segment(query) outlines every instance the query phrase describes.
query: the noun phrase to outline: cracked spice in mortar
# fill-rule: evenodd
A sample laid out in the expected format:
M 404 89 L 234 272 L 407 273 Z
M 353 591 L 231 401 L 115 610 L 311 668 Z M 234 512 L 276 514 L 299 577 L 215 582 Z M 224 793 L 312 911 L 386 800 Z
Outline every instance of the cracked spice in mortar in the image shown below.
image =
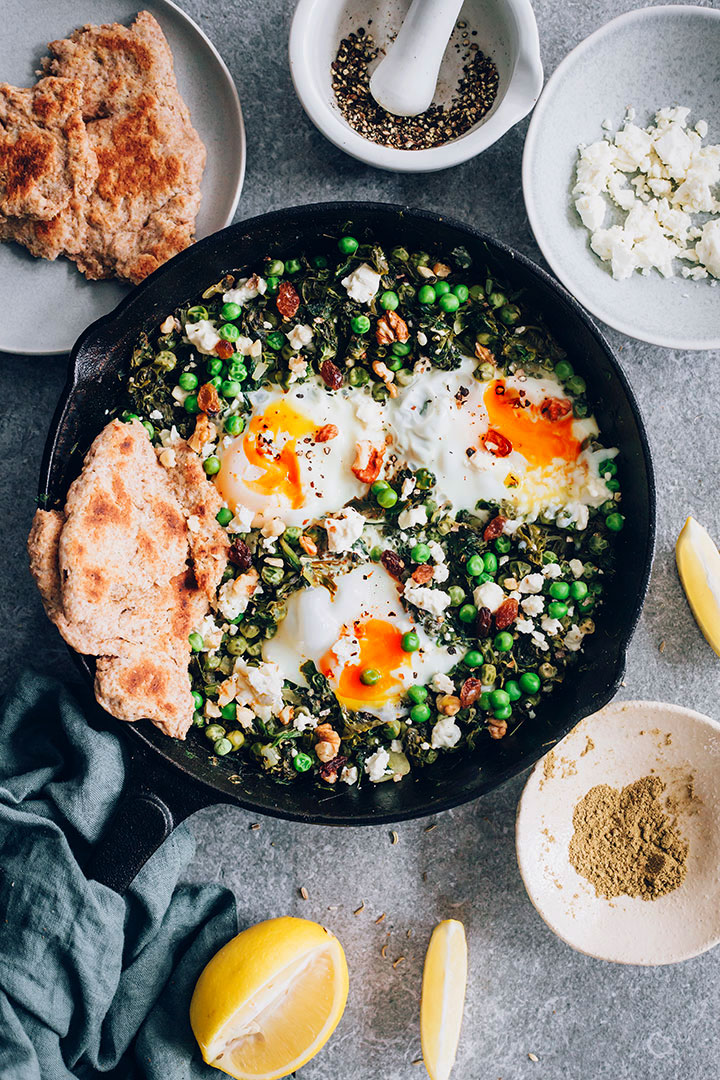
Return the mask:
M 440 146 L 465 134 L 489 111 L 497 95 L 498 72 L 494 62 L 483 54 L 475 44 L 470 45 L 460 82 L 448 106 L 434 105 L 417 116 L 397 116 L 386 111 L 376 102 L 370 91 L 369 66 L 377 56 L 379 51 L 371 35 L 362 27 L 340 42 L 335 61 L 331 65 L 333 90 L 342 115 L 354 130 L 369 141 L 396 149 L 417 150 Z
M 573 814 L 574 833 L 569 846 L 570 862 L 577 872 L 593 885 L 597 896 L 610 899 L 625 895 L 646 900 L 655 900 L 679 887 L 686 877 L 688 846 L 677 829 L 677 819 L 662 800 L 665 784 L 656 776 L 647 776 L 619 790 L 606 785 L 596 785 L 576 804 Z

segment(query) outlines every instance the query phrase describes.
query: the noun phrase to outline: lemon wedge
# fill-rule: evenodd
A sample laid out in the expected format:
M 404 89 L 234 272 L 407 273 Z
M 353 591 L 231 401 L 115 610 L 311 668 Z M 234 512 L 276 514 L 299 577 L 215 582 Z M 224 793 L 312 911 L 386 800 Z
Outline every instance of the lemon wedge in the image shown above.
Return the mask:
M 291 916 L 264 921 L 245 930 L 226 944 L 209 962 L 197 980 L 190 1007 L 190 1023 L 206 1063 L 239 1080 L 277 1080 L 297 1070 L 320 1051 L 333 1032 L 344 1012 L 348 991 L 348 971 L 343 949 L 336 937 L 316 923 Z
M 448 1080 L 455 1060 L 460 1035 L 467 980 L 467 945 L 463 924 L 455 920 L 447 920 L 438 924 L 433 931 L 426 955 L 423 975 L 421 1009 L 421 1040 L 424 1063 L 431 1080 Z
M 689 516 L 676 542 L 676 560 L 680 579 L 693 614 L 704 636 L 716 654 L 720 655 L 720 553 L 708 533 L 694 518 Z

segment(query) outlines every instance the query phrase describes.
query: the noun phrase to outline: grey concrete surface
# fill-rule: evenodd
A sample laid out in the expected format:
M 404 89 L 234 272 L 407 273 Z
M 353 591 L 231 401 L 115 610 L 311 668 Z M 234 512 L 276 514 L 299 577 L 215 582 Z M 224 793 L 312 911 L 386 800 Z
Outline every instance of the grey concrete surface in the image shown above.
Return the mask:
M 388 828 L 331 830 L 264 820 L 256 831 L 250 815 L 228 808 L 204 810 L 192 822 L 199 846 L 189 874 L 195 880 L 220 880 L 236 890 L 242 924 L 287 912 L 319 919 L 336 931 L 346 947 L 351 973 L 350 1003 L 335 1037 L 321 1055 L 301 1072 L 307 1080 L 412 1080 L 420 1076 L 418 1014 L 422 958 L 432 926 L 441 917 L 460 917 L 468 927 L 470 976 L 462 1041 L 454 1076 L 459 1080 L 706 1080 L 719 1074 L 720 951 L 665 970 L 615 967 L 576 954 L 553 936 L 533 910 L 520 881 L 514 856 L 513 821 L 522 778 L 476 803 L 443 815 L 430 833 L 425 822 L 401 825 L 394 846 Z M 238 217 L 286 205 L 331 198 L 380 198 L 444 211 L 488 230 L 539 260 L 525 216 L 519 169 L 526 124 L 521 124 L 479 158 L 453 170 L 427 177 L 386 175 L 364 167 L 331 147 L 306 119 L 292 91 L 285 50 L 293 0 L 184 0 L 184 5 L 213 39 L 237 81 L 248 127 L 248 172 Z M 631 647 L 622 697 L 673 701 L 719 716 L 720 663 L 700 636 L 685 602 L 674 570 L 673 543 L 689 511 L 720 537 L 718 413 L 720 354 L 663 351 L 608 332 L 645 411 L 657 471 L 659 506 L 657 555 L 644 617 Z M 24 553 L 43 442 L 64 378 L 64 360 L 0 356 L 0 517 L 3 537 L 0 584 L 3 624 L 2 679 L 5 686 L 19 664 L 28 662 L 72 680 L 76 674 L 63 645 L 45 620 L 27 572 Z M 545 71 L 551 72 L 568 50 L 606 20 L 634 6 L 627 0 L 536 0 Z M 0 318 L 12 317 L 2 302 L 0 281 Z

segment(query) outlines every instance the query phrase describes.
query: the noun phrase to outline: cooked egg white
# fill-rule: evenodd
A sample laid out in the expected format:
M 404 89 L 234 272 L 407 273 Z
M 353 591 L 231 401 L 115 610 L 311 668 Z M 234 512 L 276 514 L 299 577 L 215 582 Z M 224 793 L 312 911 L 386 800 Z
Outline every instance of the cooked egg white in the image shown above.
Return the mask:
M 263 659 L 276 662 L 285 678 L 297 683 L 301 664 L 311 659 L 327 677 L 340 702 L 353 709 L 362 709 L 382 717 L 394 715 L 397 702 L 408 686 L 417 681 L 426 682 L 435 672 L 448 670 L 457 659 L 449 650 L 436 644 L 402 607 L 396 583 L 380 564 L 366 564 L 338 577 L 335 597 L 320 586 L 294 593 L 289 599 L 287 616 L 279 626 L 277 634 L 263 645 Z M 402 650 L 402 635 L 414 629 L 420 640 L 420 648 L 413 653 Z M 361 682 L 360 674 L 367 669 L 375 670 L 381 676 L 372 686 Z

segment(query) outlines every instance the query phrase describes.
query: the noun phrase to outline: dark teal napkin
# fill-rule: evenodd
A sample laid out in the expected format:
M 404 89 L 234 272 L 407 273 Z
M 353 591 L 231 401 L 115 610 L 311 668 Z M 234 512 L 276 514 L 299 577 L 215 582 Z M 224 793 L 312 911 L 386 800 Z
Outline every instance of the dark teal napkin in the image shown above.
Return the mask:
M 235 901 L 228 889 L 177 884 L 195 850 L 188 827 L 178 828 L 141 871 L 125 897 L 85 877 L 80 867 L 105 827 L 123 787 L 125 771 L 120 743 L 113 734 L 92 728 L 77 699 L 57 681 L 25 671 L 0 706 L 0 1077 L 4 1080 L 64 1080 L 104 1076 L 158 1080 L 204 1080 L 221 1075 L 203 1063 L 189 1026 L 188 1008 L 194 982 L 211 955 L 237 931 Z

